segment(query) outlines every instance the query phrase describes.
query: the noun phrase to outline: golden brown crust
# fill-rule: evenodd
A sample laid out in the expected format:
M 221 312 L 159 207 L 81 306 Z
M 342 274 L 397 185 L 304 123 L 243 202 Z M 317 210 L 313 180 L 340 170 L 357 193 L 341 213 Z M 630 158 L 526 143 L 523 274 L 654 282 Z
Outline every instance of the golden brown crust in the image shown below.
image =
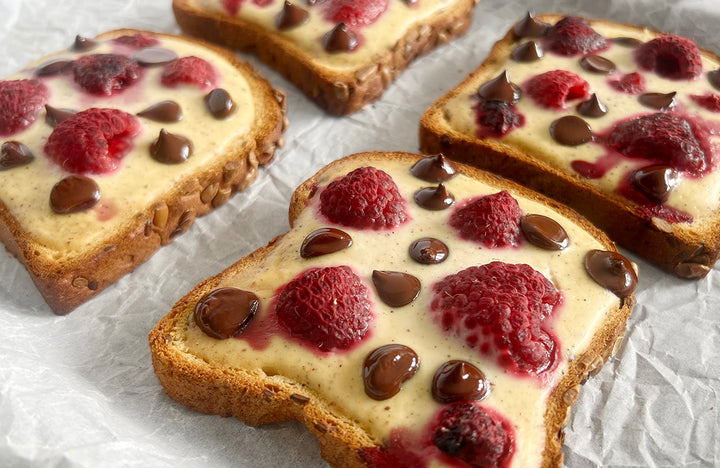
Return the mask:
M 676 224 L 672 225 L 658 218 L 654 218 L 649 221 L 639 213 L 637 206 L 622 197 L 604 192 L 575 175 L 560 171 L 541 161 L 521 149 L 492 139 L 482 140 L 465 135 L 450 126 L 442 111 L 444 105 L 480 79 L 487 78 L 497 62 L 507 57 L 515 40 L 511 29 L 503 38 L 496 42 L 487 59 L 460 84 L 434 103 L 422 116 L 419 130 L 420 148 L 427 153 L 442 153 L 455 160 L 487 170 L 512 179 L 572 207 L 604 230 L 614 241 L 654 263 L 664 270 L 684 279 L 701 279 L 710 271 L 720 255 L 720 216 L 714 216 L 714 220 L 700 230 Z M 539 19 L 553 24 L 563 17 L 559 15 L 538 15 Z M 718 56 L 708 51 L 701 51 L 717 61 Z M 594 23 L 613 24 L 609 22 L 593 20 Z M 638 27 L 626 26 L 641 31 Z M 659 32 L 643 29 L 658 34 Z
M 329 113 L 336 115 L 346 115 L 361 109 L 364 105 L 377 99 L 415 58 L 464 33 L 470 26 L 473 6 L 478 0 L 459 0 L 456 6 L 446 9 L 426 23 L 419 24 L 410 30 L 389 50 L 369 63 L 362 64 L 354 69 L 342 72 L 330 70 L 315 63 L 312 58 L 285 39 L 253 23 L 216 12 L 202 10 L 193 0 L 173 0 L 173 10 L 177 21 L 182 30 L 188 34 L 236 49 L 252 52 L 294 84 L 314 102 Z
M 323 457 L 334 466 L 365 466 L 356 454 L 358 448 L 375 446 L 375 442 L 360 428 L 338 415 L 318 397 L 301 385 L 279 376 L 268 376 L 261 371 L 227 368 L 200 359 L 185 351 L 185 344 L 178 332 L 186 326 L 198 300 L 228 278 L 261 263 L 277 244 L 281 235 L 264 247 L 243 258 L 216 276 L 203 281 L 175 305 L 150 333 L 149 338 L 154 370 L 169 396 L 180 403 L 202 412 L 237 417 L 252 425 L 295 419 L 301 422 L 319 439 Z M 608 357 L 614 354 L 623 335 L 634 300 L 630 296 L 605 315 L 603 324 L 592 340 L 587 352 L 575 357 L 552 392 L 545 417 L 546 441 L 542 466 L 562 466 L 563 429 L 567 423 L 571 406 L 575 403 L 580 385 L 590 376 L 598 372 Z M 615 246 L 602 231 L 567 207 L 515 183 L 473 167 L 457 164 L 457 169 L 461 172 L 498 188 L 508 189 L 522 196 L 545 204 L 577 223 L 600 241 L 607 250 L 616 251 Z M 408 153 L 394 152 L 390 153 L 372 152 L 352 155 L 329 164 L 299 186 L 294 192 L 290 204 L 289 215 L 291 227 L 318 187 L 318 182 L 324 173 L 351 157 L 361 160 L 363 165 L 372 165 L 374 161 L 399 160 L 412 164 L 423 156 Z
M 23 229 L 0 200 L 0 240 L 25 266 L 36 286 L 54 313 L 62 315 L 67 314 L 140 265 L 162 246 L 167 244 L 190 227 L 196 218 L 225 203 L 234 192 L 245 190 L 256 177 L 258 165 L 270 161 L 277 147 L 283 145 L 282 133 L 287 125 L 286 110 L 283 93 L 275 89 L 250 65 L 241 61 L 229 51 L 191 39 L 182 38 L 187 41 L 202 44 L 223 56 L 246 76 L 254 100 L 257 104 L 258 114 L 249 133 L 239 138 L 227 153 L 202 170 L 183 180 L 179 181 L 163 196 L 127 222 L 122 230 L 104 241 L 67 260 L 55 259 L 50 251 L 32 239 L 32 235 Z M 169 35 L 128 29 L 105 32 L 97 37 L 101 39 L 128 34 L 144 33 L 164 37 L 178 37 Z

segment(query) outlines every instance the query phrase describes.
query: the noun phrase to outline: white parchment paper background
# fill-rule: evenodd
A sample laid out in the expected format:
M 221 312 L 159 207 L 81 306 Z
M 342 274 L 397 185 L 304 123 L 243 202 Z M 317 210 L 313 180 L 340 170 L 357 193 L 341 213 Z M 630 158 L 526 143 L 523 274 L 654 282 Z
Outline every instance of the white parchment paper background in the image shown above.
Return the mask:
M 295 422 L 253 429 L 236 420 L 195 413 L 166 398 L 152 371 L 146 334 L 183 294 L 195 285 L 287 229 L 287 204 L 294 187 L 328 162 L 351 153 L 366 150 L 417 150 L 417 126 L 422 111 L 480 63 L 495 40 L 528 10 L 576 14 L 638 24 L 692 37 L 702 46 L 720 52 L 720 2 L 713 0 L 623 0 L 553 1 L 484 0 L 476 9 L 473 27 L 467 35 L 421 59 L 394 84 L 381 101 L 345 119 L 326 116 L 273 71 L 246 55 L 274 84 L 288 92 L 290 126 L 286 134 L 287 145 L 248 191 L 199 221 L 186 233 L 128 276 L 68 316 L 56 317 L 50 312 L 20 264 L 5 251 L 0 252 L 0 466 L 23 467 L 135 466 L 152 467 L 238 466 L 243 467 L 325 466 L 314 438 Z M 698 283 L 676 280 L 633 256 L 642 274 L 626 340 L 618 356 L 584 386 L 566 433 L 566 465 L 573 467 L 608 466 L 720 466 L 720 268 Z M 77 33 L 89 36 L 120 26 L 178 33 L 168 0 L 0 0 L 0 77 L 47 53 L 70 45 Z

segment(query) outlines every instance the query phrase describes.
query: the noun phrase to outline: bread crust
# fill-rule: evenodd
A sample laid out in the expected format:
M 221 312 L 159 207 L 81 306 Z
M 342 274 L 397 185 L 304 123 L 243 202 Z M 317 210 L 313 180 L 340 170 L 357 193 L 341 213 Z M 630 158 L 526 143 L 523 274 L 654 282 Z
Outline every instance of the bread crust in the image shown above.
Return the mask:
M 471 23 L 472 8 L 480 0 L 458 0 L 456 5 L 434 16 L 427 23 L 419 23 L 405 33 L 390 50 L 351 70 L 335 71 L 316 63 L 311 56 L 280 36 L 251 22 L 219 13 L 205 10 L 197 6 L 195 0 L 173 0 L 173 10 L 177 21 L 182 30 L 188 34 L 236 49 L 255 53 L 258 58 L 272 67 L 296 86 L 321 108 L 333 115 L 348 115 L 360 109 L 366 104 L 379 98 L 390 85 L 415 58 L 428 52 L 438 45 L 445 43 L 467 31 Z
M 180 300 L 149 334 L 152 362 L 159 380 L 169 397 L 186 406 L 205 413 L 236 417 L 252 425 L 296 419 L 304 424 L 319 440 L 323 458 L 333 466 L 344 467 L 366 466 L 359 457 L 358 449 L 375 446 L 376 442 L 360 428 L 333 411 L 330 406 L 299 383 L 283 377 L 267 375 L 260 370 L 228 368 L 201 359 L 188 352 L 178 331 L 186 327 L 198 300 L 216 288 L 227 278 L 261 263 L 278 245 L 281 235 L 265 246 L 238 261 L 217 275 L 202 282 Z M 542 467 L 561 467 L 563 462 L 562 446 L 566 424 L 582 383 L 597 373 L 606 361 L 619 347 L 635 298 L 631 295 L 606 314 L 587 351 L 571 360 L 551 394 L 544 418 L 546 430 Z M 618 251 L 606 235 L 591 223 L 563 205 L 510 181 L 467 165 L 455 164 L 458 171 L 496 187 L 511 189 L 532 200 L 543 203 L 576 222 L 599 240 L 607 251 Z M 297 188 L 290 199 L 289 218 L 291 227 L 317 190 L 322 175 L 349 158 L 361 159 L 363 165 L 372 165 L 374 161 L 399 160 L 412 164 L 423 156 L 398 152 L 389 153 L 371 152 L 355 154 L 329 164 Z
M 204 46 L 221 55 L 246 77 L 258 112 L 252 127 L 248 133 L 238 138 L 224 155 L 191 176 L 179 181 L 164 194 L 125 223 L 123 228 L 98 245 L 89 246 L 85 251 L 66 259 L 54 258 L 51 250 L 34 240 L 31 233 L 25 230 L 0 200 L 0 239 L 9 251 L 24 264 L 34 283 L 53 312 L 59 315 L 67 314 L 140 265 L 161 247 L 189 229 L 196 217 L 207 213 L 226 202 L 235 192 L 245 190 L 256 177 L 258 166 L 271 160 L 276 149 L 284 144 L 282 134 L 287 125 L 285 100 L 282 92 L 275 89 L 249 64 L 241 61 L 232 53 L 216 46 L 192 39 L 180 38 Z M 130 29 L 121 29 L 100 34 L 97 39 L 106 39 L 123 35 L 143 33 L 161 37 L 179 38 L 177 36 Z
M 623 197 L 602 191 L 576 175 L 563 172 L 538 159 L 521 149 L 494 139 L 482 140 L 468 136 L 452 128 L 443 114 L 443 106 L 478 80 L 487 78 L 498 62 L 507 58 L 515 42 L 512 27 L 503 38 L 496 42 L 486 60 L 461 83 L 426 109 L 421 119 L 419 132 L 420 148 L 427 153 L 443 152 L 449 158 L 487 170 L 509 178 L 570 206 L 601 228 L 616 242 L 650 261 L 669 273 L 684 279 L 700 279 L 706 276 L 720 256 L 720 213 L 715 213 L 712 220 L 701 230 L 677 224 L 673 225 L 658 218 L 648 220 L 640 215 L 636 205 Z M 555 24 L 563 15 L 537 15 L 539 20 Z M 660 32 L 634 26 L 622 26 L 659 35 Z M 593 24 L 613 25 L 614 23 L 598 20 L 589 20 Z M 701 52 L 717 61 L 720 57 L 709 51 Z

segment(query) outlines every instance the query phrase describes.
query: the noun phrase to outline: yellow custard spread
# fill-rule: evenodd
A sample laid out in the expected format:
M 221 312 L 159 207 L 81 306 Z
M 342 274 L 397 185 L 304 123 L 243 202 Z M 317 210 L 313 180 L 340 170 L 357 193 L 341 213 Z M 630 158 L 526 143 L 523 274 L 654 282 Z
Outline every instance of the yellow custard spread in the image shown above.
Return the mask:
M 563 146 L 552 138 L 549 129 L 552 122 L 566 115 L 578 115 L 588 123 L 596 135 L 606 133 L 615 123 L 628 117 L 659 112 L 640 103 L 637 95 L 619 92 L 608 84 L 608 74 L 586 72 L 580 65 L 581 56 L 564 57 L 546 50 L 542 59 L 529 62 L 514 61 L 508 56 L 515 47 L 531 38 L 516 40 L 505 52 L 487 65 L 486 72 L 463 84 L 456 95 L 445 103 L 442 110 L 451 128 L 476 139 L 477 126 L 472 108 L 477 102 L 476 93 L 482 84 L 507 70 L 511 82 L 521 86 L 531 77 L 553 70 L 566 70 L 577 74 L 589 83 L 591 93 L 596 93 L 609 110 L 604 116 L 596 118 L 580 116 L 575 108 L 581 100 L 570 101 L 566 109 L 558 110 L 539 107 L 533 100 L 523 95 L 515 106 L 525 117 L 525 123 L 501 138 L 500 142 L 522 150 L 562 172 L 578 175 L 569 165 L 575 160 L 595 162 L 609 151 L 601 144 L 587 143 L 576 146 Z M 657 33 L 647 30 L 599 22 L 590 22 L 593 29 L 606 38 L 611 46 L 596 53 L 614 62 L 616 68 L 613 77 L 638 72 L 645 80 L 645 93 L 676 93 L 677 107 L 682 114 L 708 121 L 715 125 L 720 125 L 720 114 L 706 110 L 693 101 L 690 96 L 717 93 L 706 77 L 706 73 L 718 69 L 719 64 L 715 56 L 702 55 L 703 74 L 692 80 L 668 80 L 650 71 L 642 71 L 633 58 L 634 48 L 611 42 L 611 38 L 630 37 L 645 42 L 658 37 Z M 693 225 L 701 225 L 708 218 L 714 216 L 720 206 L 720 171 L 714 170 L 698 179 L 681 175 L 679 184 L 671 193 L 665 204 L 693 215 Z M 638 167 L 638 160 L 625 160 L 598 179 L 580 178 L 582 182 L 599 187 L 602 191 L 613 194 L 628 171 Z M 720 142 L 716 133 L 709 140 L 716 145 Z
M 29 164 L 0 172 L 0 199 L 32 239 L 49 250 L 49 255 L 59 258 L 71 257 L 89 245 L 96 245 L 120 230 L 133 217 L 173 188 L 178 182 L 223 154 L 234 138 L 249 131 L 256 114 L 248 83 L 243 75 L 219 54 L 184 40 L 158 36 L 159 44 L 152 46 L 173 50 L 178 57 L 195 56 L 205 59 L 215 67 L 218 77 L 215 87 L 226 88 L 235 104 L 235 112 L 225 119 L 216 119 L 209 112 L 203 99 L 209 90 L 202 90 L 195 86 L 182 84 L 172 89 L 160 84 L 161 66 L 143 67 L 143 76 L 131 86 L 110 97 L 87 94 L 74 83 L 72 72 L 41 79 L 50 90 L 48 104 L 55 108 L 79 111 L 93 107 L 119 109 L 133 115 L 161 101 L 172 100 L 181 106 L 183 117 L 179 122 L 162 123 L 139 116 L 142 132 L 132 140 L 133 148 L 122 160 L 119 169 L 109 174 L 87 174 L 99 185 L 101 199 L 92 209 L 72 214 L 57 214 L 51 210 L 49 198 L 53 185 L 70 174 L 62 169 L 45 154 L 43 148 L 53 128 L 45 122 L 45 110 L 40 111 L 35 122 L 26 129 L 3 139 L 19 141 L 33 152 L 35 159 Z M 180 164 L 163 164 L 153 159 L 148 149 L 163 128 L 172 133 L 186 137 L 192 142 L 193 150 L 188 160 Z M 44 58 L 6 79 L 11 80 L 34 78 L 35 67 L 55 59 L 73 59 L 85 54 L 117 53 L 131 56 L 136 50 L 106 40 L 87 52 L 61 51 Z
M 361 230 L 338 226 L 352 237 L 353 243 L 348 249 L 311 259 L 300 258 L 299 249 L 306 235 L 319 228 L 332 226 L 317 213 L 318 196 L 314 197 L 296 220 L 293 228 L 261 262 L 223 280 L 219 287 L 233 287 L 255 293 L 260 299 L 260 307 L 253 321 L 263 320 L 279 288 L 307 269 L 320 266 L 349 265 L 371 290 L 372 306 L 376 316 L 369 335 L 359 346 L 344 352 L 317 353 L 279 336 L 272 336 L 266 350 L 255 349 L 242 337 L 220 340 L 207 336 L 195 323 L 191 314 L 187 323 L 180 323 L 175 331 L 176 343 L 187 343 L 185 351 L 218 365 L 282 376 L 304 384 L 312 393 L 357 424 L 379 442 L 387 442 L 391 429 L 404 428 L 420 432 L 440 406 L 431 396 L 431 383 L 435 370 L 447 360 L 460 359 L 473 363 L 485 373 L 493 389 L 482 404 L 493 408 L 510 420 L 516 433 L 516 450 L 512 460 L 515 467 L 539 466 L 545 441 L 544 416 L 549 392 L 563 375 L 566 363 L 585 351 L 606 314 L 618 306 L 618 297 L 594 282 L 585 271 L 582 261 L 588 250 L 605 248 L 579 225 L 538 202 L 522 198 L 511 191 L 525 214 L 536 213 L 551 217 L 563 226 L 570 239 L 569 247 L 560 251 L 544 250 L 525 242 L 518 248 L 487 249 L 474 242 L 460 239 L 446 223 L 453 208 L 440 211 L 425 210 L 413 203 L 413 194 L 421 188 L 434 185 L 413 177 L 406 162 L 379 160 L 371 164 L 390 174 L 408 203 L 409 222 L 389 231 Z M 564 297 L 564 303 L 555 310 L 553 325 L 561 351 L 560 364 L 543 383 L 537 378 L 521 378 L 508 374 L 493 361 L 465 345 L 463 340 L 446 334 L 429 316 L 429 302 L 432 296 L 431 284 L 471 266 L 487 264 L 493 261 L 529 264 L 551 281 Z M 389 399 L 378 402 L 365 394 L 362 372 L 364 359 L 374 348 L 390 343 L 398 343 L 411 347 L 419 356 L 419 371 L 402 385 L 401 392 Z M 373 270 L 402 271 L 416 276 L 422 284 L 419 296 L 408 305 L 397 308 L 387 306 L 375 294 L 371 279 Z M 422 265 L 409 258 L 408 249 L 412 241 L 423 237 L 435 237 L 448 245 L 449 255 L 445 263 Z M 458 203 L 465 199 L 499 192 L 497 188 L 459 173 L 444 184 Z M 350 159 L 324 173 L 318 181 L 320 188 L 358 167 L 359 161 Z

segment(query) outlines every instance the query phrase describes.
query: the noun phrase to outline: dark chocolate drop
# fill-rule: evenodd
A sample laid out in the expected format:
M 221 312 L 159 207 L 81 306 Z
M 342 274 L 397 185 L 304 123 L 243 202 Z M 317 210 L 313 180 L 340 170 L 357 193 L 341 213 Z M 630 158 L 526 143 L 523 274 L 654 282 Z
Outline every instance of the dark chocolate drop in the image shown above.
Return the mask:
M 678 185 L 678 172 L 672 167 L 660 165 L 651 165 L 635 171 L 630 175 L 630 179 L 633 184 L 654 203 L 663 203 L 667 201 L 672 191 Z
M 234 288 L 227 287 L 214 290 L 202 298 L 196 305 L 194 313 L 194 321 L 206 335 L 218 339 L 227 339 L 238 335 L 245 330 L 257 312 L 259 305 L 259 299 L 254 293 Z
M 436 187 L 428 187 L 418 190 L 414 195 L 415 202 L 421 207 L 428 210 L 435 211 L 443 210 L 453 205 L 455 201 L 454 196 L 448 192 L 443 183 L 441 183 Z
M 330 31 L 324 35 L 322 40 L 325 50 L 330 53 L 349 52 L 355 49 L 358 45 L 358 39 L 355 33 L 348 28 L 344 22 L 340 22 Z
M 455 175 L 456 171 L 451 162 L 442 154 L 438 154 L 436 155 L 423 158 L 417 161 L 410 170 L 413 176 L 429 182 L 438 182 L 436 183 L 447 181 Z
M 607 108 L 603 102 L 599 98 L 596 93 L 593 93 L 589 100 L 583 102 L 577 105 L 577 112 L 584 116 L 594 118 L 598 118 L 604 116 L 608 112 Z
M 185 137 L 167 132 L 165 129 L 161 129 L 158 139 L 154 140 L 150 146 L 150 153 L 153 158 L 159 162 L 167 164 L 179 164 L 184 162 L 189 158 L 192 153 L 192 144 L 190 140 Z
M 507 69 L 495 78 L 481 85 L 478 91 L 478 95 L 482 98 L 488 101 L 494 100 L 513 104 L 517 102 L 521 96 L 521 89 L 510 81 Z
M 630 296 L 636 288 L 637 282 L 637 276 L 630 261 L 620 254 L 616 252 L 596 250 L 590 250 L 585 257 L 585 268 L 589 275 L 599 284 L 612 292 L 621 299 Z
M 401 307 L 410 303 L 418 296 L 421 288 L 420 280 L 416 277 L 406 273 L 395 271 L 384 271 L 374 270 L 372 274 L 372 280 L 379 297 L 386 304 L 391 307 Z
M 45 120 L 48 125 L 54 128 L 59 124 L 64 121 L 71 117 L 78 112 L 72 109 L 62 108 L 56 108 L 49 105 L 45 105 L 46 112 L 46 116 Z
M 154 121 L 165 123 L 173 123 L 182 120 L 183 116 L 181 107 L 177 102 L 169 100 L 161 101 L 137 113 L 137 115 Z
M 525 17 L 513 26 L 513 31 L 516 38 L 535 37 L 539 37 L 545 34 L 546 32 L 552 25 L 541 21 L 536 18 L 532 12 L 528 11 Z
M 592 73 L 600 74 L 604 74 L 606 75 L 612 73 L 616 68 L 615 63 L 608 59 L 599 55 L 589 55 L 584 57 L 580 61 L 580 65 L 586 70 Z
M 232 115 L 236 108 L 234 103 L 229 93 L 224 88 L 216 88 L 209 92 L 204 98 L 205 105 L 209 112 L 217 119 L 224 119 Z
M 675 106 L 677 102 L 675 98 L 677 92 L 673 92 L 669 93 L 645 93 L 638 97 L 639 102 L 645 106 L 663 111 L 669 110 Z
M 75 51 L 82 52 L 88 51 L 98 46 L 99 42 L 96 40 L 77 35 L 71 50 Z
M 303 24 L 308 21 L 309 17 L 308 11 L 295 5 L 288 1 L 285 1 L 283 8 L 276 18 L 276 25 L 278 29 L 283 30 L 289 29 Z
M 546 216 L 537 214 L 529 214 L 522 217 L 520 225 L 522 231 L 526 239 L 532 244 L 538 247 L 548 250 L 563 250 L 569 245 L 569 238 L 563 227 L 555 220 Z
M 148 47 L 138 51 L 133 54 L 132 58 L 141 65 L 147 67 L 160 65 L 168 63 L 178 58 L 178 54 L 169 49 L 154 47 Z
M 466 401 L 481 400 L 487 397 L 490 390 L 490 386 L 483 372 L 475 366 L 467 361 L 457 360 L 451 360 L 440 366 L 435 372 L 432 383 L 432 393 L 435 400 L 441 403 L 450 403 L 458 401 Z
M 428 237 L 419 239 L 413 242 L 410 247 L 409 252 L 410 257 L 417 262 L 423 264 L 436 264 L 441 263 L 447 259 L 449 252 L 448 246 L 438 239 Z
M 521 62 L 532 62 L 540 59 L 545 55 L 541 44 L 532 40 L 519 45 L 511 52 L 511 57 L 514 61 Z
M 708 80 L 713 87 L 719 90 L 720 90 L 720 69 L 712 71 L 711 71 L 707 73 L 707 76 Z
M 329 254 L 348 248 L 352 245 L 352 239 L 350 235 L 343 231 L 335 228 L 320 228 L 310 233 L 304 240 L 300 249 L 300 254 L 302 258 L 311 258 L 324 255 Z
M 68 214 L 83 211 L 88 209 L 95 205 L 100 199 L 100 190 L 96 182 L 88 177 L 80 175 L 71 175 L 61 180 L 53 186 L 50 195 L 50 207 L 55 213 L 62 214 Z
M 567 115 L 556 120 L 551 124 L 550 129 L 551 136 L 560 144 L 568 146 L 577 146 L 586 143 L 592 139 L 592 132 L 589 124 L 581 118 L 573 115 Z
M 41 77 L 45 77 L 57 75 L 69 70 L 72 65 L 72 60 L 66 59 L 55 59 L 45 62 L 38 66 L 35 70 L 35 75 Z
M 419 364 L 418 356 L 411 348 L 398 344 L 389 344 L 380 347 L 371 352 L 365 359 L 363 369 L 363 378 L 366 395 L 376 400 L 383 400 L 391 398 L 399 392 L 403 383 L 413 376 L 417 371 Z
M 5 141 L 0 148 L 0 171 L 6 170 L 25 165 L 31 163 L 34 159 L 34 155 L 30 149 L 25 145 L 17 141 Z
M 634 48 L 639 46 L 643 44 L 643 41 L 635 38 L 627 37 L 617 37 L 610 40 L 614 43 L 621 46 Z

